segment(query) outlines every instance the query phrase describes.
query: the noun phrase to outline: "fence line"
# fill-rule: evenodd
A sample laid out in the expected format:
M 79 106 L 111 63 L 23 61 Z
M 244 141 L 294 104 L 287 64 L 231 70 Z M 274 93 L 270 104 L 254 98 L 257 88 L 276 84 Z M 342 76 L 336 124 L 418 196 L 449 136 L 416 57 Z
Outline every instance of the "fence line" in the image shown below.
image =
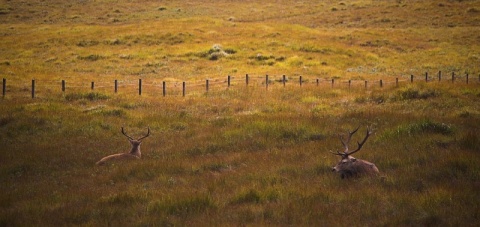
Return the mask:
M 243 83 L 247 86 L 257 86 L 264 87 L 268 90 L 269 86 L 273 86 L 277 83 L 281 83 L 281 86 L 285 87 L 291 84 L 296 84 L 300 87 L 310 85 L 331 84 L 331 88 L 341 85 L 347 84 L 349 89 L 353 86 L 353 83 L 364 83 L 364 89 L 375 86 L 375 81 L 359 80 L 347 80 L 339 81 L 334 79 L 306 78 L 302 76 L 298 76 L 298 80 L 290 80 L 285 74 L 278 78 L 273 78 L 268 75 L 262 76 L 253 76 L 246 74 L 244 78 L 228 76 L 224 79 L 219 78 L 207 79 L 203 81 L 192 82 L 188 84 L 188 88 L 197 91 L 203 87 L 206 93 L 210 92 L 215 87 L 224 86 L 226 89 Z M 122 88 L 131 87 L 135 86 L 138 90 L 138 95 L 142 95 L 143 88 L 146 86 L 161 89 L 164 97 L 171 93 L 177 94 L 181 91 L 182 98 L 187 95 L 187 82 L 183 81 L 154 81 L 149 83 L 145 83 L 139 78 L 137 83 L 133 80 L 119 80 L 115 79 L 113 82 L 113 93 L 117 93 Z M 112 82 L 107 82 L 73 83 L 69 83 L 65 80 L 58 81 L 52 80 L 42 80 L 42 87 L 61 87 L 61 92 L 65 93 L 68 88 L 83 88 L 90 87 L 90 91 L 101 88 L 111 88 Z M 381 79 L 376 82 L 381 89 L 388 84 L 394 84 L 397 88 L 400 82 L 408 82 L 413 83 L 417 81 L 414 75 L 410 75 L 410 79 L 399 79 L 398 77 L 393 81 L 385 81 Z M 427 83 L 436 81 L 441 82 L 443 73 L 439 71 L 436 78 L 430 75 L 426 72 L 423 80 L 418 80 Z M 460 76 L 452 72 L 450 82 L 454 83 L 459 80 L 463 79 L 466 84 L 470 83 L 469 73 L 464 76 Z M 31 85 L 31 96 L 33 100 L 36 96 L 37 84 L 39 82 L 32 78 Z M 2 83 L 2 97 L 5 97 L 7 93 L 7 81 L 4 77 Z M 480 82 L 480 74 L 477 81 Z M 167 90 L 167 84 L 171 85 Z

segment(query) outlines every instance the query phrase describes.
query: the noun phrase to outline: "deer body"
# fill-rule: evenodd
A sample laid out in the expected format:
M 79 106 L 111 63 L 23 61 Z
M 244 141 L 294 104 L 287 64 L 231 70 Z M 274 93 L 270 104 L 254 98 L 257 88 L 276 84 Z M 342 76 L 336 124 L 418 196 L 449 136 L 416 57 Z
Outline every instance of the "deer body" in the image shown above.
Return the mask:
M 365 137 L 362 142 L 357 142 L 359 147 L 355 150 L 350 152 L 348 147 L 348 143 L 349 143 L 352 136 L 358 129 L 358 128 L 353 131 L 349 133 L 346 142 L 340 136 L 340 139 L 346 150 L 342 153 L 337 151 L 338 152 L 333 154 L 341 156 L 341 161 L 337 165 L 332 168 L 332 171 L 339 173 L 342 179 L 345 178 L 363 176 L 361 175 L 375 176 L 379 174 L 379 171 L 375 164 L 361 159 L 357 159 L 350 155 L 359 151 L 363 146 L 369 136 L 372 132 L 367 127 L 367 132 Z
M 141 157 L 140 145 L 142 142 L 142 140 L 150 135 L 150 129 L 148 129 L 148 131 L 147 135 L 138 139 L 134 139 L 126 134 L 124 130 L 122 126 L 122 134 L 123 134 L 128 138 L 130 143 L 132 146 L 131 151 L 128 153 L 122 153 L 110 155 L 103 158 L 95 164 L 100 165 L 102 165 L 108 162 L 115 160 L 132 160 L 140 159 Z
M 343 180 L 343 178 L 345 178 L 356 177 L 364 175 L 376 175 L 380 172 L 379 171 L 375 164 L 372 163 L 364 160 L 354 158 L 354 157 L 350 156 L 346 159 L 342 159 L 337 165 L 332 168 L 332 171 L 338 172 Z

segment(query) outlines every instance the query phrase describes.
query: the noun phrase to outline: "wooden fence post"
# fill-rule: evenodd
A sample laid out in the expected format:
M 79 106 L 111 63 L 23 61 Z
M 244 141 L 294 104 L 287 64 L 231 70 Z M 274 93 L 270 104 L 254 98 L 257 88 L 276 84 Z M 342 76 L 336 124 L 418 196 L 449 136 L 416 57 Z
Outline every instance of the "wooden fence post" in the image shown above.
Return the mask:
M 438 81 L 441 81 L 441 77 L 442 75 L 441 71 L 439 71 L 438 76 Z
M 91 85 L 91 90 L 94 90 L 94 82 L 92 80 Z
M 232 76 L 228 75 L 227 80 L 228 87 L 230 87 L 231 83 L 231 77 Z
M 349 79 L 348 84 L 349 90 L 351 87 L 351 79 L 350 81 Z
M 383 80 L 380 80 L 380 87 L 383 87 Z
M 400 86 L 399 85 L 399 80 L 397 76 L 396 81 L 396 87 Z
M 466 84 L 470 83 L 469 82 L 469 74 L 467 72 L 466 77 Z
M 139 79 L 139 95 L 143 94 L 142 93 L 142 79 Z
M 31 93 L 32 99 L 35 98 L 35 79 L 32 79 L 32 86 Z
M 118 81 L 116 80 L 114 80 L 114 92 L 117 93 L 118 89 Z
M 455 73 L 453 71 L 452 73 L 452 83 L 454 83 L 455 77 Z
M 186 91 L 186 84 L 185 80 L 182 84 L 182 97 L 185 97 Z
M 163 93 L 164 98 L 166 95 L 166 83 L 164 80 L 162 83 L 163 85 L 163 89 L 162 87 Z
M 369 81 L 365 80 L 365 89 L 369 88 L 368 87 L 368 82 Z
M 334 79 L 332 77 L 331 83 L 333 89 L 334 86 Z
M 302 76 L 299 76 L 299 82 L 300 88 L 302 85 L 303 80 L 302 82 Z
M 265 83 L 266 85 L 266 89 L 268 89 L 268 81 L 269 83 L 268 75 L 266 75 Z
M 283 85 L 285 88 L 286 84 L 286 75 L 283 75 L 282 78 Z
M 66 87 L 66 83 L 65 80 L 63 80 L 61 81 L 62 87 L 62 92 L 65 92 Z
M 317 77 L 316 82 L 317 86 L 319 86 L 319 79 Z
M 206 91 L 208 94 L 209 88 L 209 81 L 207 78 L 206 83 Z
M 426 72 L 425 75 L 425 82 L 428 82 L 428 72 Z
M 246 80 L 246 86 L 248 86 L 249 82 L 249 76 L 247 73 L 245 78 Z
M 3 78 L 2 89 L 2 97 L 5 97 L 6 93 L 6 78 Z
M 414 76 L 412 74 L 410 79 L 411 83 L 413 83 Z

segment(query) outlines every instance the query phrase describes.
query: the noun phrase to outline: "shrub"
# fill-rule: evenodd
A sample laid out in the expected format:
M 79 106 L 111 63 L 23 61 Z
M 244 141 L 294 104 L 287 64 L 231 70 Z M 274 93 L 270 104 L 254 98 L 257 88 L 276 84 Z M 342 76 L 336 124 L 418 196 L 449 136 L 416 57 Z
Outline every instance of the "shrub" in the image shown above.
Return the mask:
M 101 100 L 105 100 L 111 98 L 107 95 L 103 94 L 94 92 L 89 92 L 91 93 L 74 93 L 68 94 L 64 97 L 67 101 L 86 100 L 92 101 Z

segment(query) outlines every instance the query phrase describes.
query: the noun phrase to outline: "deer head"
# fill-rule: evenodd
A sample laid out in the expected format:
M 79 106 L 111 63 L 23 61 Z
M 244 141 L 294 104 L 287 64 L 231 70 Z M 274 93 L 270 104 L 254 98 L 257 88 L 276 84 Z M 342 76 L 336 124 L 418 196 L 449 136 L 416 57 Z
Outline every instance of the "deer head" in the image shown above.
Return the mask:
M 364 138 L 361 142 L 357 142 L 358 146 L 354 151 L 350 151 L 348 146 L 353 135 L 358 131 L 359 127 L 354 130 L 348 133 L 345 140 L 341 135 L 340 139 L 345 149 L 343 152 L 336 151 L 336 153 L 330 152 L 336 155 L 341 156 L 341 161 L 337 165 L 332 168 L 332 171 L 340 173 L 342 178 L 346 178 L 354 176 L 365 175 L 373 175 L 379 173 L 378 169 L 374 164 L 367 161 L 355 158 L 351 155 L 359 151 L 363 146 L 369 137 L 372 133 L 371 129 L 368 126 L 367 129 L 366 134 Z
M 144 139 L 150 135 L 150 128 L 146 129 L 148 130 L 146 135 L 137 139 L 135 139 L 125 133 L 123 126 L 121 129 L 122 134 L 126 136 L 129 140 L 129 141 L 132 146 L 132 150 L 131 148 L 130 154 L 141 156 L 140 149 L 140 144 L 141 144 L 143 139 Z

